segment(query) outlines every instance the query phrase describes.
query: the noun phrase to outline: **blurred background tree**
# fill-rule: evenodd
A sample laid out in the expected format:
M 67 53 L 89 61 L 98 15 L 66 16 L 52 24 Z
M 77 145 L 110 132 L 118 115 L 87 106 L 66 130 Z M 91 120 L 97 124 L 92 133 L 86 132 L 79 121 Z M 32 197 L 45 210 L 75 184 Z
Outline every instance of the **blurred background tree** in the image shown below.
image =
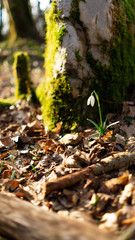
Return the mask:
M 2 6 L 4 10 L 5 10 L 8 17 L 9 29 L 8 36 L 8 40 L 9 38 L 12 43 L 18 37 L 24 38 L 28 38 L 42 42 L 44 41 L 44 39 L 39 32 L 36 27 L 36 24 L 33 18 L 31 5 L 30 4 L 30 0 L 0 0 L 0 25 L 0 31 L 1 33 L 2 25 Z M 40 10 L 40 1 L 35 1 L 38 7 L 38 16 L 43 19 L 44 19 L 44 15 L 43 11 Z M 42 23 L 43 25 L 43 20 Z
M 0 1 L 0 39 L 2 39 L 2 5 L 1 0 Z

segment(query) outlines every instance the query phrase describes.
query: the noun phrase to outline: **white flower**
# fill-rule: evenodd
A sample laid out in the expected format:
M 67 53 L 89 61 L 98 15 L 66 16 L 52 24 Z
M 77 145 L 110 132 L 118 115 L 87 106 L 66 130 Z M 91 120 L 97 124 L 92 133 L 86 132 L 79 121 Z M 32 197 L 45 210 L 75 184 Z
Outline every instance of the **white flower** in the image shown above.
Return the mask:
M 93 107 L 95 103 L 95 99 L 93 95 L 90 95 L 90 96 L 87 101 L 87 106 L 90 105 Z

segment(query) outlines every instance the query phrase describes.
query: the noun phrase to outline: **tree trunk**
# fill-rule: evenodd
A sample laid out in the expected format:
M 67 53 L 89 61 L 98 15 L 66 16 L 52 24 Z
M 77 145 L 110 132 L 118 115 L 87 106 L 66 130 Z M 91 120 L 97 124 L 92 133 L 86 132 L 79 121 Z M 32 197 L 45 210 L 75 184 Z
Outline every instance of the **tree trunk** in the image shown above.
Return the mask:
M 98 238 L 100 240 L 116 239 L 116 235 L 115 238 L 112 233 L 108 234 L 101 231 L 95 226 L 91 223 L 85 223 L 69 219 L 64 218 L 54 213 L 46 211 L 41 207 L 37 207 L 23 200 L 17 199 L 16 197 L 12 197 L 5 194 L 0 193 L 0 234 L 6 237 L 17 240 L 67 240 L 65 239 L 72 240 L 95 240 Z
M 127 93 L 128 87 L 135 83 L 135 44 L 134 46 L 135 38 L 134 32 L 135 22 L 135 16 L 134 12 L 135 6 L 135 1 L 128 0 L 126 1 L 121 0 L 117 1 L 111 0 L 66 0 L 54 0 L 49 11 L 45 14 L 47 26 L 45 60 L 45 81 L 43 86 L 37 90 L 42 106 L 42 112 L 45 126 L 51 130 L 55 127 L 56 123 L 63 121 L 62 128 L 66 131 L 81 125 L 85 128 L 88 124 L 87 117 L 97 121 L 97 116 L 93 112 L 92 108 L 86 106 L 87 100 L 93 90 L 96 90 L 102 102 L 102 108 L 104 113 L 115 111 L 121 108 L 120 102 L 124 100 Z
M 9 19 L 10 27 L 10 37 L 15 39 L 18 35 L 18 37 L 27 38 L 31 38 L 39 41 L 43 41 L 42 40 L 35 26 L 31 13 L 29 2 L 29 0 L 15 0 L 17 1 L 11 0 L 4 0 L 4 6 L 7 10 L 8 15 Z
M 2 32 L 1 34 L 2 26 L 2 5 L 1 0 L 0 1 L 0 41 L 2 38 Z

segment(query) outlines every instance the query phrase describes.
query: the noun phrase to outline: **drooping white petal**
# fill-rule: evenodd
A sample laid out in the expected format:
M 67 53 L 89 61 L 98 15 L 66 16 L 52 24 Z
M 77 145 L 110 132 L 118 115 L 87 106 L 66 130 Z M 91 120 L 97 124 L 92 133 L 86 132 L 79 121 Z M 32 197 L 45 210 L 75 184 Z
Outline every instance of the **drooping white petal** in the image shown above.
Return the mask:
M 90 96 L 87 101 L 87 106 L 91 105 L 90 104 L 90 100 L 91 96 Z
M 95 99 L 93 95 L 92 95 L 88 98 L 87 102 L 87 106 L 90 105 L 93 107 L 95 103 Z

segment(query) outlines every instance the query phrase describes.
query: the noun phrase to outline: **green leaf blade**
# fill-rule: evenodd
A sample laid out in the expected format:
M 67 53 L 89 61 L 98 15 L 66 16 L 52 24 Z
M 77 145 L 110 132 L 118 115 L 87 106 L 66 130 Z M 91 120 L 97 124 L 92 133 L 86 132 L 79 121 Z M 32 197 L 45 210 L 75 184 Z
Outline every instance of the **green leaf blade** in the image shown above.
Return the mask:
M 93 124 L 99 131 L 99 133 L 101 129 L 100 126 L 99 126 L 92 120 L 87 118 L 87 120 Z
M 117 121 L 115 122 L 110 124 L 105 128 L 107 129 L 112 126 L 117 124 L 121 121 Z
M 106 126 L 108 118 L 108 113 L 106 117 L 103 125 L 103 126 L 105 130 Z

